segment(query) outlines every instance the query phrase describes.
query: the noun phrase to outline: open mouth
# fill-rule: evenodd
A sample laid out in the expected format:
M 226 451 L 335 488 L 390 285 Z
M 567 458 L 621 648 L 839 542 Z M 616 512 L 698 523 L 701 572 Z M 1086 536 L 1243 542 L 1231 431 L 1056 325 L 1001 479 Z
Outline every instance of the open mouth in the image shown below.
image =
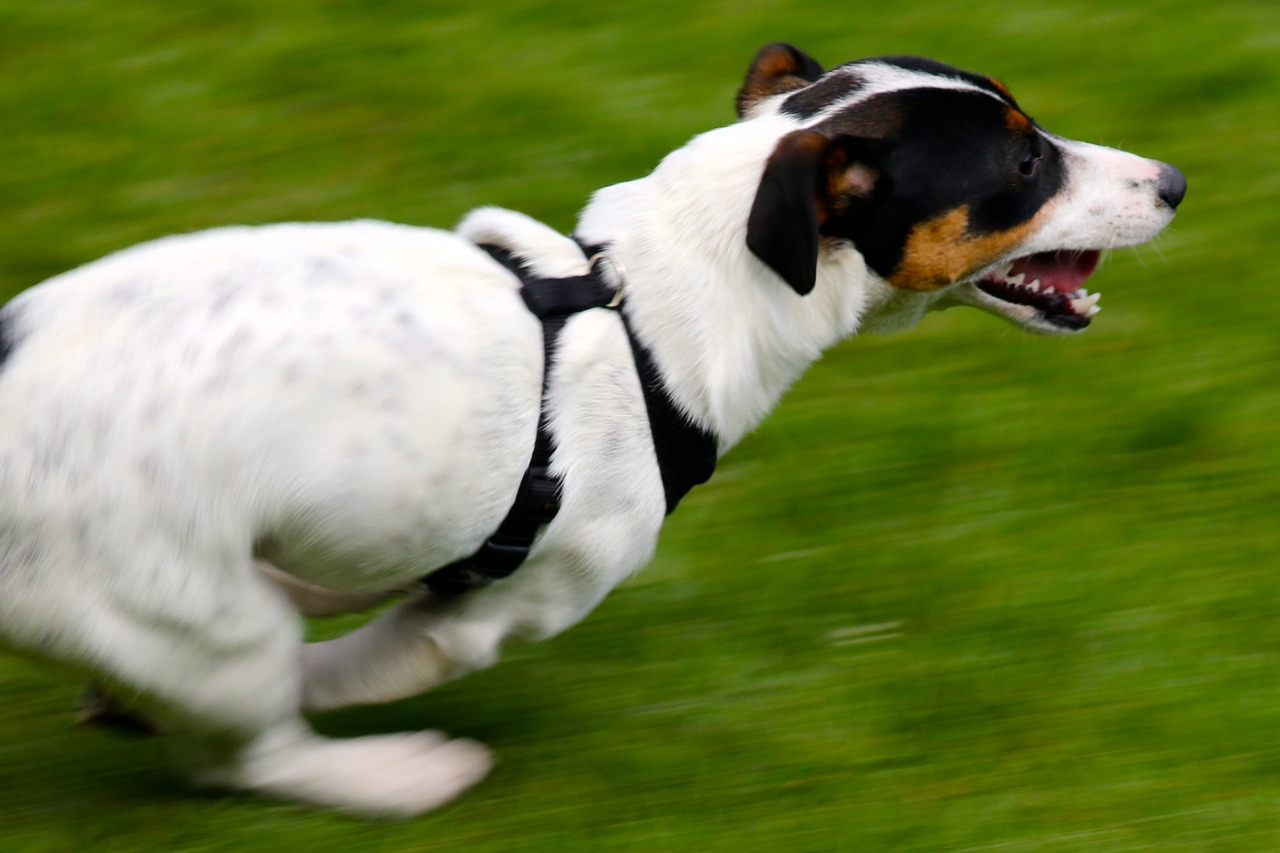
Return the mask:
M 977 288 L 989 296 L 1004 302 L 1034 308 L 1046 323 L 1068 330 L 1079 330 L 1088 326 L 1093 316 L 1100 310 L 1097 304 L 1101 294 L 1091 294 L 1081 286 L 1097 268 L 1102 254 L 1096 250 L 1061 250 L 1030 255 L 1006 264 L 975 282 Z

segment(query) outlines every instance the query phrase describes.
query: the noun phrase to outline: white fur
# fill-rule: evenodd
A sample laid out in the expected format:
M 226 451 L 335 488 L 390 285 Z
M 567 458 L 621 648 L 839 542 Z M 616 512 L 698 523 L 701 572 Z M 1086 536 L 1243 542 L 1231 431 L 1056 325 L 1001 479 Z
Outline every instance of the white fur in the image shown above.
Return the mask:
M 411 815 L 439 805 L 481 777 L 490 763 L 482 747 L 425 734 L 326 741 L 306 728 L 301 711 L 399 699 L 493 662 L 506 638 L 547 638 L 577 622 L 652 555 L 664 515 L 663 493 L 630 346 L 617 313 L 599 309 L 574 316 L 565 329 L 548 391 L 564 507 L 513 577 L 454 600 L 412 599 L 339 640 L 303 645 L 298 611 L 254 563 L 259 557 L 290 577 L 285 591 L 304 608 L 326 609 L 328 600 L 363 605 L 475 550 L 506 514 L 532 447 L 542 382 L 541 330 L 518 296 L 518 281 L 472 244 L 489 241 L 515 250 L 543 275 L 580 274 L 587 264 L 573 241 L 518 213 L 482 208 L 452 233 L 374 222 L 223 229 L 157 241 L 122 252 L 34 287 L 3 310 L 15 351 L 0 370 L 0 636 L 15 648 L 86 671 L 119 701 L 179 732 L 196 780 L 368 813 Z M 746 218 L 765 162 L 780 137 L 802 124 L 776 111 L 776 99 L 758 106 L 748 120 L 698 136 L 643 179 L 600 190 L 582 215 L 578 234 L 604 244 L 625 274 L 626 311 L 661 367 L 680 407 L 719 437 L 722 453 L 752 430 L 821 351 L 863 327 L 889 329 L 907 325 L 946 300 L 981 302 L 962 285 L 942 294 L 899 292 L 871 273 L 851 245 L 824 245 L 814 292 L 801 298 L 745 248 Z M 1148 161 L 1071 142 L 1071 183 L 1045 227 L 1021 249 L 1137 242 L 1163 227 Z M 882 67 L 871 90 L 966 83 Z

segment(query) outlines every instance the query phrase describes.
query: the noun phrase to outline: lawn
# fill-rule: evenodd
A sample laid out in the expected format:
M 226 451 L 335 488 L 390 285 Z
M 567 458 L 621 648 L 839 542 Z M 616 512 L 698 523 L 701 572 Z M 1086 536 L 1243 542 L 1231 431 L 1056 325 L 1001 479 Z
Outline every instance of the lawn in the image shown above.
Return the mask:
M 448 227 L 476 204 L 514 206 L 567 231 L 592 189 L 640 175 L 694 133 L 732 120 L 732 97 L 750 58 L 764 42 L 787 39 L 829 64 L 878 53 L 919 53 L 1001 77 L 1046 128 L 1179 164 L 1191 186 L 1177 221 L 1155 245 L 1113 254 L 1095 279 L 1104 310 L 1088 333 L 1067 340 L 1026 337 L 986 315 L 955 310 L 900 336 L 856 338 L 831 351 L 671 519 L 655 561 L 581 625 L 546 645 L 514 647 L 500 665 L 417 700 L 317 717 L 316 726 L 334 735 L 433 727 L 487 741 L 502 759 L 490 778 L 461 801 L 416 822 L 380 825 L 242 797 L 193 796 L 167 766 L 162 745 L 72 727 L 73 678 L 0 656 L 0 849 L 7 851 L 736 851 L 1273 851 L 1280 848 L 1280 295 L 1270 250 L 1280 233 L 1280 6 L 1264 2 L 932 2 L 913 4 L 664 2 L 451 4 L 436 2 L 0 2 L 0 293 L 9 295 L 50 275 L 143 239 L 225 223 L 372 217 Z M 352 626 L 350 620 L 315 624 L 317 636 Z

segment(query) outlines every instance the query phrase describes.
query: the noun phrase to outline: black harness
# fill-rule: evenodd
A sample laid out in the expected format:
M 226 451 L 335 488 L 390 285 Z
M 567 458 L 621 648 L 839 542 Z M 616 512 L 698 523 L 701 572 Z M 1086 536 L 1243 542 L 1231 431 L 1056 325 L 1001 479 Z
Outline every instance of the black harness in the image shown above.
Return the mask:
M 507 517 L 475 554 L 432 572 L 423 581 L 435 594 L 455 596 L 509 576 L 523 563 L 539 530 L 556 516 L 560 508 L 561 482 L 549 469 L 555 446 L 550 427 L 546 395 L 559 335 L 570 316 L 582 311 L 604 307 L 618 312 L 630 343 L 642 390 L 666 500 L 666 513 L 670 514 L 687 491 L 711 478 L 717 459 L 716 436 L 691 421 L 674 403 L 650 352 L 637 337 L 622 306 L 623 296 L 621 284 L 616 289 L 607 281 L 602 268 L 611 264 L 601 247 L 590 247 L 577 243 L 591 262 L 587 274 L 565 278 L 544 278 L 532 276 L 518 257 L 508 250 L 487 244 L 480 247 L 520 279 L 523 302 L 543 325 L 544 371 L 541 409 L 533 452 Z

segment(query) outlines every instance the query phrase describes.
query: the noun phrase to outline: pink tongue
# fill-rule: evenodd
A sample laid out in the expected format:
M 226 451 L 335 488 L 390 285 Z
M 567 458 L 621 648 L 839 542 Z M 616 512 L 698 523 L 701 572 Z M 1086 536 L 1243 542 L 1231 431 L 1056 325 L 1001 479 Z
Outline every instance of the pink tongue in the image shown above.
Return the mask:
M 1058 293 L 1069 293 L 1079 288 L 1095 270 L 1100 260 L 1100 251 L 1060 251 L 1041 253 L 1017 260 L 1013 264 L 1011 275 L 1023 274 L 1027 284 L 1038 279 L 1042 290 L 1052 286 Z

